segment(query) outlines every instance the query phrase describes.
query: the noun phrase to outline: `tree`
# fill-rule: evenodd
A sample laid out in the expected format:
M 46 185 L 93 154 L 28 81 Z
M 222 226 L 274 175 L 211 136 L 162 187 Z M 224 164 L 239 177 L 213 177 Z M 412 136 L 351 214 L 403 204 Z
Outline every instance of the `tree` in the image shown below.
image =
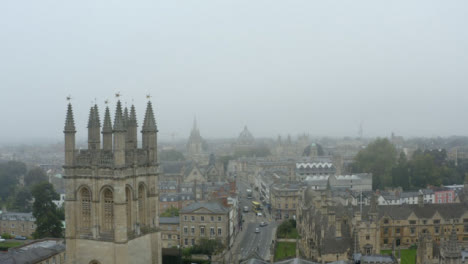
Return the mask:
M 11 161 L 0 164 L 0 198 L 4 201 L 6 201 L 8 197 L 12 194 L 16 186 L 19 182 L 20 176 L 25 174 L 27 170 L 25 164 L 21 162 L 15 161 Z
M 168 150 L 161 150 L 159 154 L 159 159 L 162 161 L 184 161 L 185 159 L 184 155 L 180 152 L 176 150 L 172 149 Z
M 203 254 L 210 255 L 210 256 L 222 251 L 224 249 L 224 245 L 223 244 L 219 238 L 215 239 L 201 238 L 199 242 L 200 243 L 198 243 L 192 247 L 191 253 L 194 254 Z
M 376 189 L 381 188 L 392 185 L 392 177 L 391 173 L 396 164 L 397 157 L 397 153 L 396 149 L 393 144 L 392 145 L 388 139 L 382 139 L 378 138 L 378 139 L 371 143 L 364 149 L 363 149 L 357 154 L 355 158 L 355 162 L 353 168 L 353 172 L 369 172 L 373 174 L 373 188 Z
M 54 190 L 53 185 L 47 182 L 40 182 L 32 187 L 32 194 L 35 200 L 33 206 L 33 215 L 36 219 L 36 230 L 33 234 L 33 237 L 36 239 L 47 237 L 54 237 L 59 238 L 63 236 L 63 228 L 62 223 L 60 219 L 60 212 L 58 212 L 57 207 L 51 200 L 59 200 L 59 194 Z
M 179 209 L 176 208 L 172 206 L 171 207 L 165 210 L 160 216 L 165 217 L 170 217 L 179 216 Z
M 34 169 L 29 170 L 25 177 L 24 181 L 26 186 L 32 186 L 43 181 L 48 181 L 48 180 L 47 176 L 43 169 L 39 167 L 32 168 Z
M 21 187 L 16 190 L 11 207 L 13 210 L 21 212 L 30 212 L 31 210 L 31 205 L 32 197 L 31 193 L 29 189 L 25 187 Z

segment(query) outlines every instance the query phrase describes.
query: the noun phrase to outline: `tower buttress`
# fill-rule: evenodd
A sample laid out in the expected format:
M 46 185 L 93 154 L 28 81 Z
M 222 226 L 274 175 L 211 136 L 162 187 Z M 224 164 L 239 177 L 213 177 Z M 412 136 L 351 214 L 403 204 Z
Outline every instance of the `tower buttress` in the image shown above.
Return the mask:
M 136 117 L 136 113 L 134 105 L 131 106 L 130 114 L 127 120 L 127 135 L 126 148 L 129 149 L 135 149 L 138 147 L 137 142 L 137 128 L 138 126 Z
M 114 136 L 114 147 L 113 145 L 114 153 L 114 164 L 116 167 L 120 167 L 125 165 L 125 145 L 126 129 L 124 125 L 123 115 L 120 101 L 118 101 L 117 104 L 114 122 L 113 134 Z
M 142 145 L 143 149 L 147 150 L 148 156 L 148 161 L 151 165 L 157 163 L 157 132 L 158 132 L 155 120 L 151 102 L 148 101 L 147 107 L 143 124 L 142 129 Z
M 75 127 L 72 106 L 69 102 L 68 106 L 65 124 L 64 130 L 65 138 L 65 166 L 72 166 L 74 165 L 75 143 L 75 137 L 76 131 Z
M 111 120 L 109 107 L 107 105 L 106 107 L 104 119 L 102 132 L 103 138 L 103 150 L 112 150 L 112 125 Z

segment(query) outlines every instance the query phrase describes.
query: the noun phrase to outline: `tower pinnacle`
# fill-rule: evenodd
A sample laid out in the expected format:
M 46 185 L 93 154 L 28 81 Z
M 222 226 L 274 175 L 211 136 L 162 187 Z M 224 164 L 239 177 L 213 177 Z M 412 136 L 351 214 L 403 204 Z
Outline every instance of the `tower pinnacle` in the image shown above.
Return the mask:
M 124 125 L 124 123 L 122 109 L 120 99 L 117 103 L 114 122 L 114 129 L 113 127 L 114 132 L 124 132 L 126 129 Z
M 142 132 L 157 132 L 157 129 L 154 115 L 151 102 L 149 100 L 147 106 L 147 107 L 143 124 L 142 128 Z
M 71 132 L 75 133 L 76 131 L 74 121 L 73 112 L 71 103 L 69 103 L 68 106 L 66 118 L 64 130 L 64 132 Z

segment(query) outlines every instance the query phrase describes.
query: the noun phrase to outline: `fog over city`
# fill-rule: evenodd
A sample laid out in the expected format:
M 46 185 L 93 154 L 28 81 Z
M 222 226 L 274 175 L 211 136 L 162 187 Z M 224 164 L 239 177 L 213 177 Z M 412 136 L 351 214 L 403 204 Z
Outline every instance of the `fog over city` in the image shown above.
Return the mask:
M 365 137 L 389 136 L 391 132 L 407 137 L 417 136 L 430 137 L 435 136 L 468 135 L 468 30 L 467 1 L 165 1 L 43 1 L 1 1 L 0 6 L 0 40 L 1 143 L 37 140 L 62 140 L 67 101 L 66 97 L 71 94 L 79 140 L 85 138 L 88 110 L 92 104 L 98 103 L 102 121 L 106 99 L 114 112 L 117 92 L 122 94 L 121 100 L 129 106 L 135 104 L 141 129 L 147 94 L 151 94 L 161 139 L 168 139 L 172 133 L 178 138 L 187 138 L 195 116 L 204 138 L 234 138 L 247 126 L 255 137 L 274 137 L 281 135 L 307 133 L 313 136 L 357 136 L 360 123 Z

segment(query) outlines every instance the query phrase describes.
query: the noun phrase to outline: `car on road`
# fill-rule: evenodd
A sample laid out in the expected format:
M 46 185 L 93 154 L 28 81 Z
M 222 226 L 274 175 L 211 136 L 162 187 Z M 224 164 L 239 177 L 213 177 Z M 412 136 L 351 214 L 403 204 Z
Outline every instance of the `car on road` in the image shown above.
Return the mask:
M 14 239 L 17 240 L 26 240 L 27 238 L 23 236 L 18 235 L 17 237 L 16 235 Z
M 0 237 L 0 242 L 4 242 L 6 240 Z
M 255 231 L 255 233 L 260 233 L 260 229 L 258 228 L 256 228 Z
M 259 212 L 258 211 L 257 216 L 261 216 L 260 217 L 263 215 L 261 214 L 263 213 Z
M 267 222 L 261 222 L 260 225 L 260 227 L 263 227 L 268 225 Z

